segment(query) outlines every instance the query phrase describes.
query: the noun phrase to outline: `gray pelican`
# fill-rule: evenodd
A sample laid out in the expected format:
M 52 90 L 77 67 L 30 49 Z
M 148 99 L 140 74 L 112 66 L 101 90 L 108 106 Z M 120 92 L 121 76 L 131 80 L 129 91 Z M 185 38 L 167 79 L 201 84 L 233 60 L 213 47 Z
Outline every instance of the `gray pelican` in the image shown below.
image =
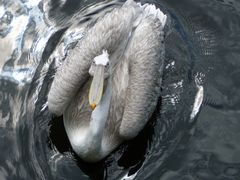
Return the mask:
M 143 5 L 135 3 L 133 0 L 128 0 L 120 7 L 114 9 L 107 13 L 90 28 L 84 37 L 68 55 L 66 59 L 58 69 L 56 73 L 48 95 L 48 104 L 49 110 L 57 115 L 63 115 L 65 129 L 72 147 L 79 157 L 88 162 L 97 162 L 105 157 L 124 141 L 136 137 L 143 128 L 152 114 L 155 108 L 160 95 L 161 79 L 163 69 L 164 57 L 164 37 L 163 30 L 167 16 L 153 5 L 147 4 Z

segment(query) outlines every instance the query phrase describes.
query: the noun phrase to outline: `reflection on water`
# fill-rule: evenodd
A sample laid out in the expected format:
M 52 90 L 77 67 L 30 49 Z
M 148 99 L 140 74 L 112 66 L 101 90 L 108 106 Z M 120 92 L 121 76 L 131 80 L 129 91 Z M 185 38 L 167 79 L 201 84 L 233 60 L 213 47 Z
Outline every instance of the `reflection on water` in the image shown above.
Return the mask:
M 55 0 L 26 0 L 22 1 L 4 0 L 0 2 L 0 146 L 1 151 L 0 160 L 0 179 L 136 179 L 159 179 L 163 180 L 182 179 L 212 179 L 237 180 L 240 176 L 240 146 L 238 142 L 240 137 L 240 123 L 238 119 L 240 112 L 240 91 L 239 70 L 240 47 L 239 40 L 240 24 L 239 19 L 240 3 L 234 0 L 223 0 L 207 2 L 200 0 L 189 1 L 191 0 L 148 1 L 163 9 L 171 20 L 166 30 L 166 60 L 163 80 L 162 95 L 149 123 L 137 138 L 124 144 L 104 160 L 94 164 L 88 164 L 81 161 L 72 151 L 63 127 L 62 117 L 56 118 L 48 111 L 46 97 L 56 69 L 64 60 L 68 53 L 84 35 L 87 30 L 100 18 L 106 13 L 123 3 L 116 1 L 103 2 L 97 1 Z

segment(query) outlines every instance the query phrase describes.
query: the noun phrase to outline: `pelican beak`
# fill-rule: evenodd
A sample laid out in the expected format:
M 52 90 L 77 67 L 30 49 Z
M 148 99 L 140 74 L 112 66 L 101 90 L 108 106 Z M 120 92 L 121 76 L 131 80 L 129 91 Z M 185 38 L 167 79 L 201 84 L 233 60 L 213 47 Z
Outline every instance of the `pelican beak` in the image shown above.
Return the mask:
M 89 101 L 90 107 L 94 110 L 101 100 L 103 92 L 104 80 L 104 70 L 105 66 L 103 65 L 97 65 L 94 72 L 92 82 L 90 87 L 89 96 Z

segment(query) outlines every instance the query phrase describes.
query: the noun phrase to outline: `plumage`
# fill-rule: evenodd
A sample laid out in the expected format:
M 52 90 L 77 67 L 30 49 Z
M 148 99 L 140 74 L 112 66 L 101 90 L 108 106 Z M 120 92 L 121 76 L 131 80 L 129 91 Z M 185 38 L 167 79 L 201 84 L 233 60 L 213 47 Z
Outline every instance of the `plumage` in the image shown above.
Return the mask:
M 120 144 L 125 140 L 133 138 L 140 132 L 147 122 L 156 106 L 160 93 L 161 81 L 164 59 L 164 41 L 163 30 L 166 20 L 166 16 L 158 9 L 153 5 L 147 5 L 142 6 L 130 0 L 129 0 L 120 7 L 107 14 L 96 23 L 70 53 L 62 65 L 56 72 L 48 97 L 48 102 L 49 110 L 58 115 L 63 115 L 64 125 L 69 139 L 74 151 L 83 159 L 87 161 L 94 162 L 102 159 L 106 156 Z M 109 54 L 109 75 L 105 77 L 103 94 L 101 99 L 94 110 L 91 109 L 88 100 L 88 96 L 92 78 L 89 72 L 95 57 L 101 55 L 104 50 Z

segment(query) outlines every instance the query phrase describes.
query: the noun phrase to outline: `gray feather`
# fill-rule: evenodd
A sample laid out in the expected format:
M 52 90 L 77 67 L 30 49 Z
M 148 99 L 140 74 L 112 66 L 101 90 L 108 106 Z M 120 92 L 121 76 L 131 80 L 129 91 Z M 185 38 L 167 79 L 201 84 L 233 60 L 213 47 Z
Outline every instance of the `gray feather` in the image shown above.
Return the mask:
M 95 26 L 91 29 L 89 31 L 84 39 L 76 45 L 75 49 L 72 50 L 69 55 L 66 59 L 63 64 L 57 72 L 48 96 L 48 106 L 51 111 L 58 115 L 62 114 L 72 99 L 76 94 L 79 89 L 88 77 L 88 72 L 91 64 L 91 60 L 102 52 L 103 49 L 107 49 L 110 54 L 114 52 L 118 45 L 121 43 L 122 39 L 127 39 L 128 35 L 132 29 L 132 25 L 136 15 L 135 9 L 132 7 L 124 7 L 122 8 L 113 10 L 113 12 L 108 14 L 104 16 L 102 20 L 95 24 Z

